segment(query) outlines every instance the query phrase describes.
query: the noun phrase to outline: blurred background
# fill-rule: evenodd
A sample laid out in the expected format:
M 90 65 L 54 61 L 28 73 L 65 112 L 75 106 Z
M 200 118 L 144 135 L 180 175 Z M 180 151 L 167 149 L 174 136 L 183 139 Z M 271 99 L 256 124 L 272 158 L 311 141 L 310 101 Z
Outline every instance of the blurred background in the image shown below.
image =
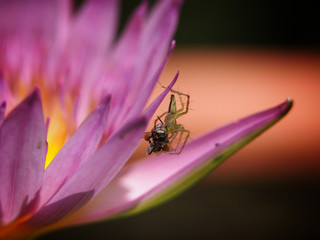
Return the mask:
M 177 47 L 160 79 L 164 85 L 170 82 L 177 70 L 180 70 L 180 77 L 174 89 L 187 93 L 191 96 L 191 111 L 179 121 L 190 131 L 193 139 L 199 135 L 225 124 L 280 103 L 290 96 L 294 99 L 294 106 L 286 117 L 243 149 L 236 153 L 216 170 L 191 189 L 164 205 L 134 217 L 104 222 L 62 230 L 42 236 L 40 239 L 63 239 L 67 237 L 74 239 L 241 239 L 311 239 L 320 237 L 320 231 L 318 227 L 320 168 L 320 113 L 319 109 L 320 95 L 320 39 L 318 10 L 311 1 L 295 2 L 280 1 L 228 0 L 206 0 L 198 1 L 186 0 L 182 9 L 180 21 L 176 35 Z M 122 6 L 122 16 L 120 25 L 123 26 L 130 13 L 139 4 L 139 0 L 124 0 Z M 147 144 L 143 142 L 131 161 L 144 157 Z M 159 109 L 159 113 L 166 111 L 168 103 L 164 102 Z M 151 100 L 162 90 L 158 86 Z

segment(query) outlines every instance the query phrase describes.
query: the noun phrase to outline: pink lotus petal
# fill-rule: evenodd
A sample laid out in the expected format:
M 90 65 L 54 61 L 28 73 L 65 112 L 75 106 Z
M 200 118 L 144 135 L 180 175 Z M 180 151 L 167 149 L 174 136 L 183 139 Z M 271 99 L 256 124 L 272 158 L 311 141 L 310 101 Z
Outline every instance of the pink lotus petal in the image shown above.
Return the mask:
M 178 12 L 183 2 L 183 0 L 161 0 L 163 1 L 158 1 L 155 6 L 154 6 L 149 18 L 148 24 L 145 29 L 146 35 L 147 36 L 151 38 L 154 34 L 162 34 L 162 32 L 158 30 L 161 29 L 167 28 L 168 32 L 168 28 L 172 28 L 173 27 L 177 24 L 178 16 Z
M 57 13 L 61 10 L 60 5 L 65 1 L 53 1 L 31 0 L 26 1 L 20 0 L 14 0 L 10 1 L 1 1 L 0 16 L 0 33 L 2 34 L 6 33 L 8 37 L 12 34 L 26 35 L 33 34 L 40 36 L 53 37 L 56 26 L 56 17 Z M 43 21 L 39 21 L 40 18 Z
M 140 39 L 139 46 L 136 56 L 134 56 L 134 60 L 137 64 L 133 67 L 134 71 L 128 73 L 122 77 L 126 80 L 123 84 L 124 86 L 116 84 L 118 91 L 115 89 L 119 96 L 125 96 L 125 99 L 120 99 L 115 105 L 115 110 L 111 112 L 110 121 L 107 125 L 111 133 L 118 128 L 117 123 L 132 119 L 141 113 L 165 65 L 175 46 L 175 42 L 173 41 L 169 52 L 163 61 L 162 59 L 168 47 L 168 42 L 171 40 L 176 28 L 181 2 L 176 0 L 165 0 L 158 2 L 149 15 L 144 25 L 143 32 L 139 36 Z M 137 15 L 139 15 L 139 11 L 143 12 L 145 6 L 143 2 L 142 7 L 137 10 Z M 124 92 L 127 88 L 131 90 L 128 93 Z M 136 103 L 132 106 L 132 102 Z
M 67 87 L 69 88 L 82 89 L 78 92 L 81 96 L 78 101 L 75 118 L 76 125 L 78 125 L 85 117 L 90 108 L 90 102 L 93 97 L 92 94 L 95 90 L 99 78 L 105 70 L 105 61 L 109 51 L 111 43 L 114 39 L 118 20 L 118 9 L 119 1 L 115 0 L 97 0 L 93 1 L 86 1 L 75 17 L 72 25 L 67 48 L 68 53 L 66 57 L 67 59 L 64 67 L 68 73 L 68 80 Z M 104 91 L 102 95 L 106 94 Z
M 102 102 L 85 120 L 59 152 L 47 168 L 44 175 L 43 184 L 41 191 L 41 206 L 51 198 L 73 175 L 91 156 L 97 149 L 103 134 L 108 113 L 110 100 L 110 96 L 107 96 Z
M 131 97 L 136 92 L 127 90 L 137 87 L 137 82 L 138 80 L 136 76 L 141 69 L 140 68 L 144 66 L 144 62 L 138 62 L 137 59 L 139 55 L 143 52 L 143 46 L 141 46 L 141 36 L 145 23 L 147 12 L 147 3 L 143 2 L 134 13 L 125 29 L 120 38 L 120 39 L 114 48 L 113 52 L 108 64 L 110 64 L 109 68 L 108 77 L 100 79 L 99 85 L 105 86 L 105 91 L 112 92 L 113 95 L 119 96 L 120 100 L 117 102 L 121 102 L 124 98 L 128 102 L 136 100 Z M 118 77 L 118 81 L 113 81 L 114 77 Z M 138 65 L 139 67 L 139 71 L 136 70 Z M 98 91 L 102 89 L 99 87 Z M 117 100 L 115 97 L 114 101 Z
M 138 56 L 143 52 L 143 46 L 141 46 L 141 35 L 146 18 L 147 10 L 147 3 L 143 2 L 134 13 L 114 49 L 110 62 L 109 71 L 106 78 L 101 78 L 98 84 L 103 87 L 96 90 L 101 91 L 105 91 L 110 92 L 117 97 L 113 98 L 111 105 L 113 106 L 107 128 L 107 132 L 111 133 L 117 130 L 115 124 L 123 122 L 129 111 L 135 103 L 137 96 L 141 92 L 135 90 L 135 88 L 144 86 L 139 86 L 141 78 L 137 78 L 143 68 L 146 67 L 144 62 L 137 61 Z M 117 82 L 113 80 L 117 78 Z
M 104 61 L 111 43 L 114 37 L 117 25 L 118 5 L 118 0 L 96 0 L 94 1 L 86 1 L 85 3 L 74 18 L 71 27 L 71 31 L 69 34 L 68 47 L 67 45 L 68 54 L 66 57 L 65 67 L 67 67 L 69 72 L 69 77 L 68 86 L 73 87 L 78 85 L 79 83 L 86 84 L 91 87 L 91 81 L 88 80 L 89 76 L 91 78 L 99 64 Z
M 24 82 L 29 84 L 34 70 L 35 71 L 40 69 L 46 59 L 42 58 L 44 50 L 55 41 L 59 41 L 61 34 L 57 34 L 60 30 L 59 19 L 62 8 L 70 1 L 46 1 L 38 0 L 20 1 L 14 0 L 12 1 L 1 1 L 0 16 L 0 37 L 3 41 L 3 48 L 1 52 L 0 60 L 4 59 L 5 67 L 13 72 L 18 73 L 21 78 Z
M 111 132 L 116 130 L 120 127 L 123 122 L 129 121 L 140 115 L 150 95 L 162 72 L 174 49 L 175 45 L 175 41 L 172 41 L 171 47 L 167 55 L 161 63 L 156 72 L 152 77 L 150 81 L 146 84 L 138 85 L 134 87 L 141 88 L 131 92 L 131 98 L 126 97 L 128 102 L 131 104 L 119 104 L 115 108 L 114 112 L 112 112 L 111 119 L 108 120 L 109 127 L 107 128 L 112 130 Z
M 126 125 L 106 142 L 70 179 L 45 206 L 26 223 L 29 224 L 39 226 L 50 224 L 62 218 L 81 207 L 94 196 L 100 192 L 115 176 L 121 169 L 136 148 L 142 136 L 147 123 L 146 118 L 139 118 Z
M 109 47 L 114 38 L 117 26 L 118 8 L 119 1 L 115 0 L 96 0 L 92 1 L 86 1 L 84 5 L 76 17 L 73 28 L 72 40 L 73 44 L 80 44 L 82 48 L 86 45 L 86 46 L 90 46 L 91 50 L 105 52 Z
M 69 38 L 70 33 L 69 33 L 71 26 L 71 21 L 72 1 L 67 1 L 59 0 L 55 2 L 59 5 L 57 5 L 57 11 L 55 14 L 56 18 L 54 28 L 54 35 L 52 44 L 48 49 L 48 55 L 44 57 L 47 57 L 45 64 L 41 65 L 41 70 L 42 68 L 46 80 L 46 84 L 49 86 L 56 84 L 57 79 L 61 78 L 62 73 L 65 69 L 65 63 L 63 57 L 66 46 Z
M 175 47 L 175 41 L 172 41 L 171 47 L 167 55 L 156 72 L 153 76 L 151 80 L 146 84 L 140 92 L 138 99 L 136 103 L 133 107 L 128 115 L 128 119 L 137 115 L 138 114 L 140 114 L 148 99 L 163 70 L 173 51 Z M 173 82 L 175 82 L 177 77 L 178 77 L 178 73 L 174 78 Z
M 0 195 L 1 205 L 6 207 L 2 209 L 2 222 L 6 223 L 10 222 L 23 213 L 33 211 L 36 206 L 38 193 L 42 183 L 46 153 L 46 132 L 43 115 L 39 89 L 37 87 L 27 98 L 8 114 L 0 129 Z
M 132 85 L 133 89 L 139 92 L 141 91 L 141 87 L 145 84 L 153 81 L 153 77 L 159 66 L 159 64 L 162 60 L 168 48 L 168 42 L 170 42 L 176 29 L 180 7 L 181 4 L 176 0 L 166 0 L 162 1 L 158 1 L 156 5 L 148 15 L 143 27 L 142 32 L 139 36 L 140 41 L 139 46 L 139 51 L 135 58 L 135 61 L 140 64 L 135 66 L 134 79 L 134 85 Z M 142 3 L 139 10 L 143 10 L 146 3 Z
M 136 54 L 137 54 L 141 47 L 140 45 L 141 35 L 146 21 L 147 7 L 147 2 L 143 2 L 135 11 L 133 14 L 121 36 L 115 47 L 112 60 L 117 68 L 123 67 L 124 68 L 134 63 Z
M 151 63 L 149 67 L 149 73 L 153 74 L 157 67 L 158 63 L 162 58 L 164 53 L 167 49 L 167 43 L 171 40 L 176 29 L 176 26 L 178 21 L 179 13 L 182 2 L 181 0 L 164 0 L 162 1 L 157 1 L 150 14 L 146 26 L 145 26 L 141 43 L 144 48 L 142 59 L 148 59 L 151 57 L 152 60 L 149 60 Z
M 123 169 L 117 177 L 91 202 L 72 217 L 66 221 L 66 224 L 75 224 L 84 223 L 108 218 L 128 210 L 128 214 L 138 212 L 161 203 L 185 189 L 211 171 L 220 164 L 228 157 L 257 136 L 284 116 L 290 109 L 292 105 L 292 100 L 288 99 L 287 101 L 275 107 L 248 117 L 211 132 L 195 140 L 186 146 L 183 152 L 179 155 L 170 155 L 164 154 L 154 157 L 145 159 Z

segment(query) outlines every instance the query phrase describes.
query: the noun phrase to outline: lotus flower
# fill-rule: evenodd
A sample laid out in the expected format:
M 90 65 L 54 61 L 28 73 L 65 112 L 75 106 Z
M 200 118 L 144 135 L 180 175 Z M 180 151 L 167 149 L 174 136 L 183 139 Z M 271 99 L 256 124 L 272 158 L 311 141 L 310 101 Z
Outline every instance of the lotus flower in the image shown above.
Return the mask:
M 180 156 L 163 154 L 147 158 L 130 165 L 125 165 L 142 138 L 147 125 L 156 110 L 177 79 L 177 73 L 167 88 L 144 110 L 147 101 L 174 47 L 174 41 L 168 50 L 177 22 L 181 0 L 160 0 L 151 10 L 145 1 L 137 8 L 119 38 L 115 40 L 119 4 L 117 0 L 104 0 L 88 1 L 77 11 L 73 11 L 71 1 L 46 1 L 38 0 L 22 1 L 1 1 L 0 18 L 0 205 L 0 239 L 25 239 L 47 230 L 137 213 L 159 204 L 185 189 L 211 171 L 232 154 L 276 122 L 288 112 L 292 104 L 291 98 L 275 107 L 253 115 L 197 138 L 187 144 Z

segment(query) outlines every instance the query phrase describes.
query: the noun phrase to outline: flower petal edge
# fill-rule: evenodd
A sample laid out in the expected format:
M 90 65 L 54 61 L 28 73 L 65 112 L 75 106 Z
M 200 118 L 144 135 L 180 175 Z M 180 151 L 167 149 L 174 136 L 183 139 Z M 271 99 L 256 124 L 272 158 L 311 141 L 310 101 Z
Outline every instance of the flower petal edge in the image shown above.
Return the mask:
M 283 103 L 277 106 L 245 118 L 239 121 L 225 126 L 196 139 L 185 147 L 184 151 L 178 156 L 160 156 L 147 159 L 136 163 L 123 169 L 107 188 L 103 191 L 91 202 L 76 214 L 65 221 L 66 225 L 78 224 L 110 218 L 132 215 L 148 209 L 166 201 L 189 187 L 201 179 L 209 173 L 235 152 L 255 138 L 282 118 L 292 108 L 292 99 L 290 98 Z M 127 188 L 127 192 L 120 191 Z

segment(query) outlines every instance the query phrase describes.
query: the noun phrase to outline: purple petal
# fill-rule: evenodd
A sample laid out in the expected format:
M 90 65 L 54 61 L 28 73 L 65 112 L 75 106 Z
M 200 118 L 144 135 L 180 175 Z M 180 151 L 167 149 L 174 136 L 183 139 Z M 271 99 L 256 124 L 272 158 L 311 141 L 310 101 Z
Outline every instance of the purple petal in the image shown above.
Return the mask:
M 135 58 L 138 53 L 140 47 L 141 34 L 143 30 L 144 25 L 147 12 L 147 2 L 143 2 L 137 9 L 133 14 L 129 21 L 128 20 L 128 25 L 122 34 L 115 48 L 112 59 L 115 63 L 114 62 L 115 67 L 119 68 L 119 65 L 125 69 L 129 65 L 134 63 L 136 59 Z
M 113 55 L 110 59 L 110 69 L 107 75 L 109 77 L 100 79 L 99 85 L 104 87 L 97 89 L 99 92 L 107 91 L 118 97 L 112 98 L 112 105 L 113 107 L 111 116 L 109 120 L 107 131 L 109 133 L 117 130 L 112 125 L 119 123 L 117 127 L 121 127 L 121 124 L 128 114 L 128 113 L 139 97 L 140 91 L 135 90 L 145 85 L 140 81 L 144 79 L 140 75 L 142 70 L 148 67 L 147 63 L 137 61 L 139 55 L 143 53 L 145 47 L 141 45 L 141 37 L 147 13 L 147 2 L 144 1 L 136 10 L 130 20 L 120 39 L 114 49 Z M 116 77 L 117 81 L 113 81 Z M 95 95 L 99 95 L 99 93 Z
M 50 164 L 45 171 L 41 193 L 41 205 L 49 200 L 73 175 L 91 156 L 96 150 L 101 140 L 104 130 L 109 108 L 110 96 L 107 96 L 102 102 L 85 120 L 59 152 Z
M 219 165 L 228 157 L 260 134 L 284 116 L 290 109 L 292 105 L 292 100 L 288 99 L 287 101 L 271 109 L 258 113 L 226 126 L 211 132 L 195 140 L 188 144 L 180 155 L 170 155 L 164 154 L 143 160 L 127 167 L 121 171 L 119 175 L 91 202 L 77 213 L 65 221 L 65 225 L 84 223 L 107 218 L 128 211 L 126 214 L 138 212 L 158 204 L 172 197 L 203 177 Z
M 37 87 L 27 98 L 8 114 L 0 129 L 0 195 L 1 205 L 3 206 L 2 213 L 3 217 L 2 222 L 7 223 L 13 220 L 19 215 L 22 210 L 25 213 L 32 211 L 35 206 L 30 205 L 31 202 L 36 203 L 35 199 L 41 186 L 46 155 L 46 131 L 44 122 L 41 102 L 39 89 Z
M 63 76 L 61 76 L 65 68 L 64 54 L 66 50 L 66 46 L 69 38 L 70 38 L 71 19 L 72 13 L 72 1 L 67 1 L 59 0 L 54 2 L 58 3 L 57 4 L 57 10 L 54 14 L 56 18 L 54 22 L 54 34 L 52 43 L 49 48 L 46 57 L 46 63 L 42 65 L 44 76 L 45 74 L 46 83 L 49 87 L 53 85 L 56 86 L 57 82 L 57 79 L 66 78 Z
M 108 140 L 70 179 L 57 193 L 48 203 L 45 207 L 40 210 L 35 216 L 30 219 L 27 224 L 36 225 L 46 225 L 52 223 L 83 206 L 88 201 L 102 190 L 115 176 L 120 170 L 134 151 L 142 137 L 145 128 L 147 124 L 146 118 L 139 118 L 125 126 Z
M 49 225 L 54 223 L 58 221 L 68 215 L 70 211 L 74 211 L 78 209 L 81 205 L 76 205 L 79 203 L 85 203 L 90 200 L 93 196 L 94 192 L 94 190 L 90 190 L 92 191 L 84 192 L 78 192 L 80 193 L 71 194 L 62 199 L 56 201 L 48 205 L 44 208 L 42 209 L 24 224 L 28 225 L 26 226 L 32 226 L 41 227 Z
M 120 85 L 115 85 L 119 98 L 113 98 L 115 99 L 120 99 L 117 103 L 113 104 L 115 107 L 112 111 L 110 118 L 107 124 L 108 132 L 115 132 L 118 128 L 117 123 L 127 121 L 135 117 L 141 113 L 162 71 L 164 66 L 173 50 L 175 43 L 173 42 L 170 50 L 167 56 L 162 60 L 174 33 L 177 23 L 181 2 L 176 0 L 167 0 L 163 1 L 158 1 L 158 3 L 153 9 L 145 22 L 142 34 L 136 32 L 140 39 L 137 53 L 134 57 L 134 63 L 136 63 L 132 71 L 128 71 L 122 76 L 125 86 L 130 86 L 130 92 L 126 94 L 126 87 L 116 88 Z M 125 72 L 122 69 L 121 73 Z M 143 9 L 144 5 L 140 8 Z
M 158 1 L 154 7 L 153 8 L 148 21 L 148 24 L 145 31 L 149 33 L 146 34 L 150 37 L 154 34 L 160 34 L 162 33 L 158 33 L 157 28 L 159 31 L 159 28 L 164 29 L 166 28 L 168 32 L 169 31 L 168 27 L 169 28 L 176 25 L 178 20 L 179 12 L 181 6 L 183 2 L 183 0 L 165 0 L 161 1 Z
M 41 37 L 39 35 L 47 37 L 54 37 L 57 15 L 61 9 L 61 5 L 66 1 L 46 1 L 38 0 L 20 1 L 15 0 L 11 1 L 1 1 L 0 16 L 0 34 L 8 34 L 8 36 L 15 34 L 19 35 L 32 34 L 37 35 L 37 37 Z
M 171 41 L 177 25 L 179 14 L 180 9 L 182 1 L 180 0 L 165 0 L 163 1 L 158 1 L 152 10 L 149 16 L 146 27 L 145 26 L 141 44 L 145 50 L 141 58 L 149 58 L 151 53 L 152 59 L 151 65 L 149 67 L 149 72 L 154 73 L 159 61 L 162 59 L 164 54 L 167 49 L 168 43 Z
M 90 86 L 91 82 L 87 78 L 93 78 L 93 75 L 96 74 L 96 68 L 100 70 L 100 64 L 105 61 L 105 57 L 112 41 L 115 35 L 115 31 L 117 26 L 118 6 L 118 0 L 96 0 L 94 1 L 86 1 L 84 6 L 80 10 L 76 16 L 72 25 L 69 42 L 68 43 L 68 60 L 65 65 L 66 70 L 71 72 L 68 74 L 69 80 L 67 84 L 77 88 L 80 81 Z
M 147 20 L 144 23 L 143 32 L 139 36 L 139 51 L 135 58 L 135 62 L 139 64 L 135 67 L 134 77 L 135 87 L 139 94 L 141 91 L 141 87 L 146 83 L 153 82 L 153 77 L 166 53 L 168 46 L 171 41 L 176 28 L 181 2 L 176 0 L 167 0 L 163 1 L 158 1 L 148 16 Z M 141 9 L 143 10 L 146 4 L 142 3 Z
M 97 85 L 97 81 L 101 78 L 102 74 L 106 71 L 106 67 L 105 63 L 107 54 L 110 49 L 110 45 L 114 38 L 117 25 L 119 1 L 115 0 L 96 0 L 94 1 L 86 1 L 84 5 L 75 17 L 70 33 L 70 39 L 69 39 L 66 59 L 63 68 L 67 73 L 68 81 L 64 87 L 74 89 L 82 89 L 79 93 L 81 96 L 78 100 L 75 119 L 76 124 L 79 124 L 87 114 L 90 108 L 90 101 L 97 94 L 91 95 Z M 102 95 L 106 94 L 104 91 Z
M 141 44 L 141 33 L 145 24 L 145 20 L 147 13 L 147 3 L 143 2 L 133 14 L 119 40 L 115 44 L 112 54 L 108 59 L 107 64 L 108 72 L 105 77 L 99 79 L 99 85 L 104 87 L 96 89 L 98 97 L 100 92 L 107 91 L 118 97 L 111 100 L 121 102 L 123 98 L 128 98 L 128 95 L 132 95 L 132 87 L 136 87 L 136 75 L 142 68 L 147 67 L 145 63 L 137 61 L 138 55 L 142 53 L 144 48 Z M 116 77 L 117 81 L 113 81 Z M 139 69 L 137 72 L 137 66 Z
M 119 1 L 115 0 L 96 0 L 94 1 L 86 1 L 84 5 L 78 14 L 77 18 L 75 19 L 74 26 L 73 38 L 74 44 L 80 44 L 79 47 L 84 44 L 91 47 L 91 50 L 100 51 L 106 51 L 109 46 L 114 38 L 116 30 L 118 18 L 118 7 Z
M 167 55 L 163 61 L 162 62 L 160 66 L 155 73 L 150 81 L 146 84 L 145 85 L 142 91 L 142 93 L 140 93 L 139 97 L 131 112 L 133 113 L 131 114 L 137 114 L 141 112 L 147 101 L 149 97 L 163 70 L 173 51 L 175 47 L 175 41 L 172 41 L 171 47 Z
M 108 129 L 110 129 L 110 132 L 115 131 L 121 126 L 122 122 L 127 122 L 135 118 L 140 115 L 148 99 L 164 68 L 175 47 L 175 41 L 173 41 L 170 49 L 167 55 L 158 68 L 156 72 L 148 83 L 135 86 L 141 88 L 136 90 L 132 90 L 134 95 L 131 95 L 129 99 L 127 95 L 125 95 L 126 101 L 127 99 L 128 104 L 118 104 L 112 113 L 111 119 L 108 120 L 108 125 L 109 123 Z M 123 107 L 127 105 L 129 107 Z M 121 98 L 121 96 L 118 97 Z
M 139 98 L 138 96 L 137 101 L 129 113 L 127 117 L 129 119 L 139 114 L 140 114 L 148 99 L 163 70 L 173 51 L 175 47 L 175 41 L 173 41 L 171 45 L 171 47 L 167 55 L 156 72 L 148 83 L 144 85 L 143 89 L 141 90 L 140 91 Z M 174 84 L 178 76 L 178 74 L 174 77 L 173 84 Z
M 40 0 L 18 1 L 1 1 L 0 16 L 0 38 L 2 39 L 3 47 L 0 58 L 4 60 L 5 68 L 20 74 L 24 82 L 31 80 L 32 75 L 32 71 L 41 68 L 46 60 L 43 55 L 47 47 L 51 45 L 55 40 L 59 40 L 61 26 L 59 25 L 61 13 L 64 6 L 68 4 L 69 1 L 44 1 Z

